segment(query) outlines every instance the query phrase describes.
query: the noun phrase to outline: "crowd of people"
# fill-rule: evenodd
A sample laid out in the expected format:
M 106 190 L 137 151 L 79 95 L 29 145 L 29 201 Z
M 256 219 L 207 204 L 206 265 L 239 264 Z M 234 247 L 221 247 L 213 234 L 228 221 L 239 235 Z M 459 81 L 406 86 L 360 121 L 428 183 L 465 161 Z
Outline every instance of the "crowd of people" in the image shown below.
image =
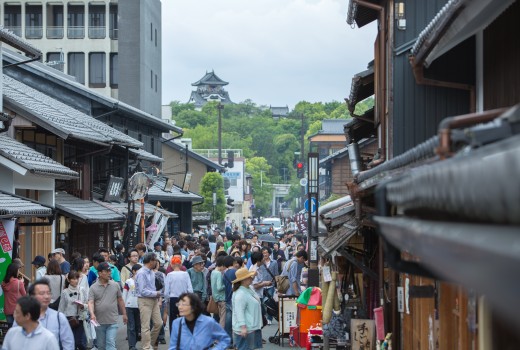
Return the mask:
M 241 350 L 261 348 L 265 341 L 262 337 L 262 328 L 272 322 L 272 315 L 266 312 L 263 301 L 267 298 L 277 299 L 276 276 L 287 276 L 290 286 L 284 294 L 299 295 L 306 282 L 304 270 L 307 254 L 302 240 L 289 231 L 273 243 L 259 241 L 254 231 L 250 233 L 251 239 L 244 239 L 244 232 L 233 231 L 221 232 L 217 229 L 199 231 L 170 237 L 166 235 L 154 244 L 153 251 L 141 242 L 126 252 L 120 243 L 111 251 L 102 247 L 89 258 L 73 252 L 70 264 L 62 247 L 55 249 L 46 258 L 37 255 L 32 262 L 36 269 L 35 279 L 27 286 L 27 279 L 20 279 L 21 261 L 14 261 L 8 266 L 2 287 L 5 297 L 4 311 L 10 327 L 1 349 L 19 349 L 14 344 L 21 340 L 47 345 L 46 349 L 80 350 L 94 348 L 111 350 L 116 349 L 116 338 L 120 316 L 126 327 L 129 350 L 137 349 L 139 340 L 141 349 L 157 349 L 160 344 L 166 344 L 165 332 L 170 334 L 169 349 L 219 349 L 236 348 Z

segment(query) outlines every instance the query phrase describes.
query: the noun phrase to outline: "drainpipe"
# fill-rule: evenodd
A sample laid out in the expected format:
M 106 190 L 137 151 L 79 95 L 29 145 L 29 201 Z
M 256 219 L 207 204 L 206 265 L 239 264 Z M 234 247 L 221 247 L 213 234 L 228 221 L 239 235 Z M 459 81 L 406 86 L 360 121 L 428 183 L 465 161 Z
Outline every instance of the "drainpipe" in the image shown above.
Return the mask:
M 386 64 L 385 39 L 385 35 L 384 35 L 386 26 L 385 9 L 384 7 L 379 5 L 362 0 L 352 0 L 359 5 L 379 12 L 379 17 L 378 21 L 379 23 L 378 34 L 379 56 L 377 71 L 379 90 L 382 96 L 379 100 L 382 102 L 378 106 L 376 99 L 376 106 L 380 107 L 376 109 L 380 117 L 380 128 L 381 132 L 380 136 L 381 146 L 381 153 L 377 165 L 383 163 L 386 159 L 387 148 L 386 143 L 387 122 L 386 119 L 386 107 L 385 103 L 386 97 L 386 85 L 384 77 L 384 68 Z
M 362 165 L 361 160 L 360 152 L 358 143 L 355 141 L 347 145 L 349 159 L 350 159 L 351 170 L 353 177 L 356 177 L 357 175 L 361 170 Z
M 451 156 L 451 130 L 455 128 L 467 127 L 476 124 L 488 122 L 493 120 L 508 110 L 508 108 L 501 108 L 479 113 L 472 113 L 464 115 L 446 118 L 442 120 L 439 126 L 439 147 L 435 150 L 441 159 L 445 159 Z

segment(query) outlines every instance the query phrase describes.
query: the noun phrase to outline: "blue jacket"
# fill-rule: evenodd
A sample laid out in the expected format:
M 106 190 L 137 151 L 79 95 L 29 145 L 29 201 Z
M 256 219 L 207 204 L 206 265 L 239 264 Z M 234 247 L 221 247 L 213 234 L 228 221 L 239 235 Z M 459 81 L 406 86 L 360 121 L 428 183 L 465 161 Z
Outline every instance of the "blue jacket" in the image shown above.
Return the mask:
M 230 344 L 230 337 L 218 323 L 213 318 L 201 314 L 197 319 L 192 333 L 187 326 L 184 317 L 179 317 L 173 321 L 170 338 L 169 350 L 200 350 L 209 348 L 213 345 L 214 341 L 218 341 L 218 343 L 210 349 L 217 350 L 225 350 Z M 180 349 L 177 349 L 177 340 L 179 329 L 181 326 Z

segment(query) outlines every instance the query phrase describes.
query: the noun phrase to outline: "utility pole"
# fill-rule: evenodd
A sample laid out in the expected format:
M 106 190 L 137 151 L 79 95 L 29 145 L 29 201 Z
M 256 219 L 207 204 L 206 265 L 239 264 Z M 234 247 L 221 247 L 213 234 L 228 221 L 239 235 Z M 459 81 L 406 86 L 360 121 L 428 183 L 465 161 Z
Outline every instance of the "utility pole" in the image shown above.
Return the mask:
M 304 160 L 304 115 L 303 112 L 300 116 L 301 120 L 301 136 L 300 155 L 300 159 L 303 163 Z M 305 189 L 302 185 L 301 190 L 302 200 L 305 194 Z M 305 162 L 302 164 L 304 164 L 304 174 L 305 172 Z
M 218 112 L 218 164 L 221 165 L 222 163 L 222 123 L 221 112 L 224 107 L 220 102 L 217 106 Z

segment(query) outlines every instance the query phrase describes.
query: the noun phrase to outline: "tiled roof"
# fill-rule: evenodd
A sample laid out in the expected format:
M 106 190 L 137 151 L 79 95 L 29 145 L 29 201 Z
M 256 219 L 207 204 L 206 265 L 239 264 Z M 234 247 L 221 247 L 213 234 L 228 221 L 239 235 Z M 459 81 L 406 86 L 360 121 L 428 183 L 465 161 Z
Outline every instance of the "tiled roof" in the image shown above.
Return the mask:
M 8 76 L 3 75 L 4 81 L 3 91 L 4 95 L 5 106 L 21 114 L 26 118 L 35 123 L 65 139 L 72 138 L 94 143 L 105 144 L 115 144 L 133 147 L 142 147 L 143 143 L 127 135 L 59 101 Z
M 374 95 L 374 74 L 373 61 L 369 65 L 367 70 L 356 74 L 352 79 L 350 94 L 347 102 L 348 108 L 351 114 L 353 114 L 357 103 L 365 99 L 370 96 Z
M 224 81 L 221 79 L 212 71 L 213 72 L 206 72 L 205 76 L 203 77 L 198 81 L 194 83 L 192 83 L 192 86 L 205 85 L 220 85 L 225 86 L 223 85 L 228 85 L 229 83 Z
M 203 197 L 191 192 L 186 193 L 182 192 L 180 188 L 174 185 L 171 192 L 167 192 L 163 191 L 165 184 L 165 179 L 156 179 L 155 183 L 150 189 L 148 193 L 148 200 L 151 201 L 157 201 L 155 200 L 164 201 L 189 202 L 203 202 Z
M 42 205 L 26 199 L 20 198 L 20 197 L 3 192 L 0 192 L 0 218 L 25 217 L 48 217 L 53 215 L 52 208 L 48 207 Z
M 78 221 L 85 223 L 97 223 L 120 222 L 125 221 L 125 216 L 114 211 L 93 201 L 80 199 L 64 192 L 57 192 L 55 198 L 55 205 L 57 210 L 66 216 Z
M 193 212 L 192 215 L 192 221 L 195 222 L 209 222 L 211 219 L 211 213 L 209 212 Z
M 6 29 L 2 26 L 0 26 L 0 41 L 5 43 L 15 48 L 24 52 L 30 56 L 34 57 L 38 57 L 42 56 L 42 52 L 34 46 L 28 42 L 24 40 L 9 30 Z
M 4 134 L 0 134 L 0 155 L 26 169 L 32 174 L 63 179 L 71 179 L 79 177 L 78 173 L 29 147 L 11 138 Z
M 356 23 L 359 28 L 360 28 L 369 23 L 377 19 L 378 15 L 378 11 L 369 8 L 358 4 L 358 3 L 353 0 L 350 0 L 348 8 L 347 19 L 347 23 L 352 26 Z M 366 0 L 370 3 L 377 4 L 381 1 L 377 0 Z
M 110 97 L 105 96 L 73 80 L 67 75 L 40 62 L 31 62 L 22 66 L 24 69 L 37 75 L 44 75 L 50 81 L 59 85 L 63 86 L 67 89 L 87 97 L 92 101 L 100 104 L 103 106 L 116 109 L 121 112 L 125 116 L 154 127 L 160 128 L 163 131 L 173 131 L 177 133 L 181 133 L 182 129 L 172 124 L 165 122 L 161 119 L 127 104 Z M 2 48 L 2 52 L 4 60 L 10 63 L 16 63 L 24 61 L 26 58 L 6 48 Z
M 130 153 L 132 153 L 137 156 L 138 159 L 147 160 L 147 161 L 156 162 L 164 162 L 164 159 L 142 149 L 129 149 Z
M 94 199 L 94 202 L 111 209 L 121 214 L 126 216 L 128 212 L 128 203 L 121 203 L 111 202 L 109 203 Z M 149 216 L 153 215 L 156 209 L 164 215 L 168 217 L 177 218 L 178 215 L 167 210 L 160 208 L 148 203 L 145 203 L 145 216 Z M 141 212 L 141 206 L 137 201 L 135 204 L 135 212 Z

